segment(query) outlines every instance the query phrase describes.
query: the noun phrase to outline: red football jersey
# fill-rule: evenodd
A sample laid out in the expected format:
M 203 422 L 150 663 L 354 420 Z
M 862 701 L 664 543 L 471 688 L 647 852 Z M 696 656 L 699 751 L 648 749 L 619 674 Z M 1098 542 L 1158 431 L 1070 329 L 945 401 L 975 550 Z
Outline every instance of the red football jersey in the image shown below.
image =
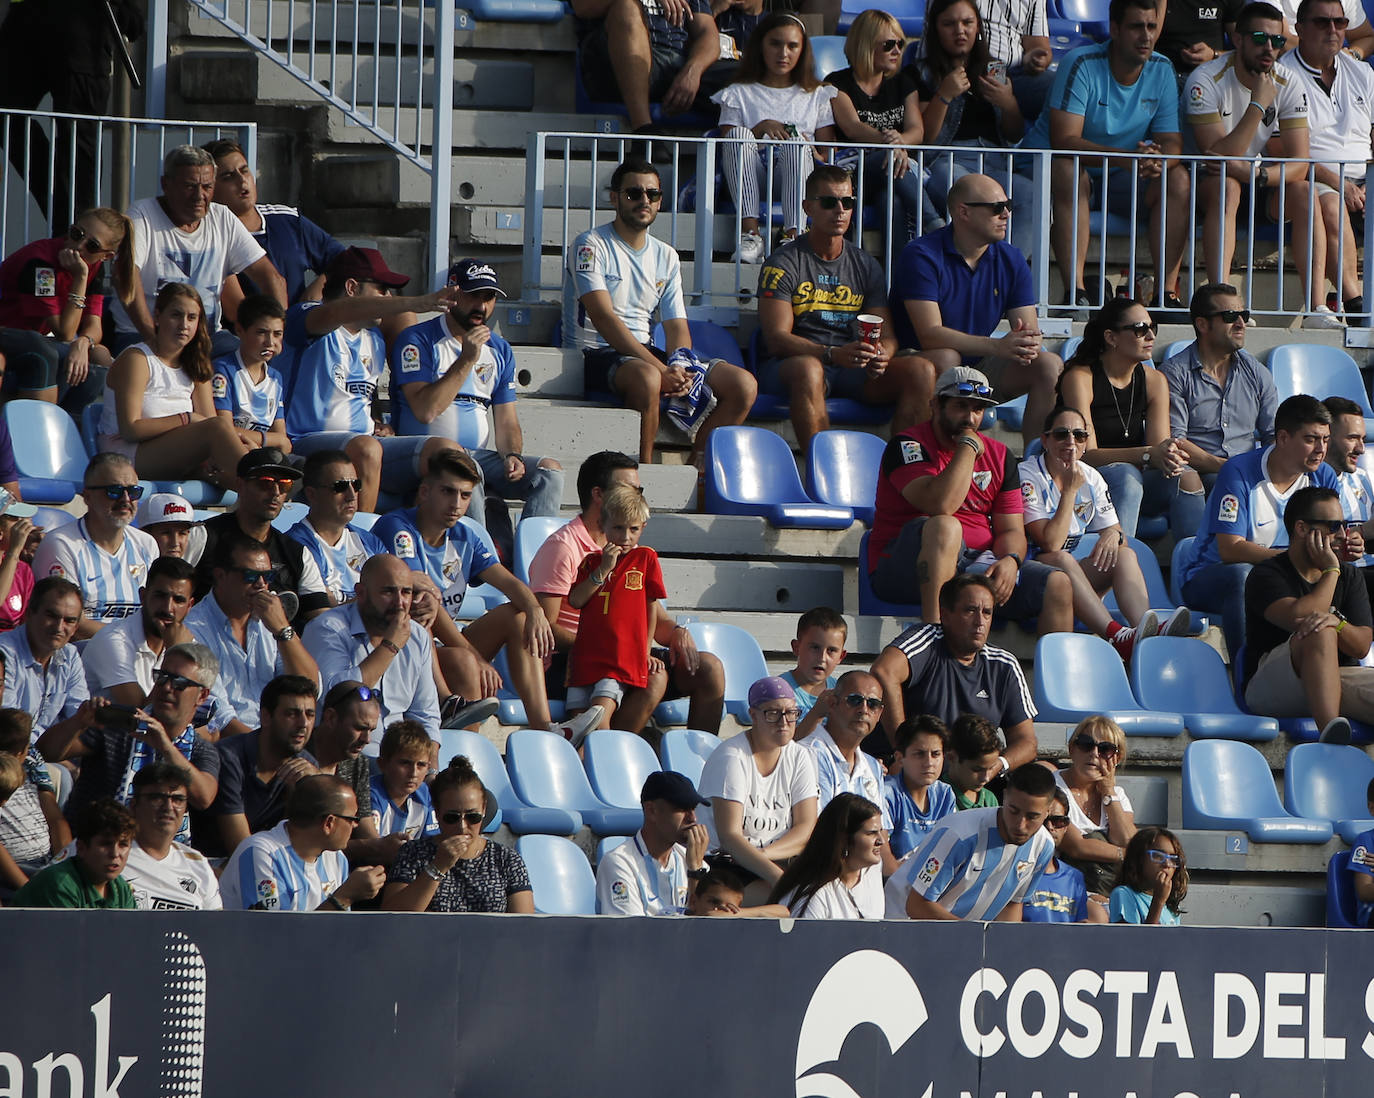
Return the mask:
M 624 554 L 607 580 L 582 609 L 576 637 L 569 658 L 569 686 L 591 686 L 601 679 L 610 678 L 628 686 L 641 687 L 648 685 L 649 613 L 653 602 L 666 596 L 659 560 L 654 549 L 640 545 Z M 597 552 L 586 555 L 578 571 L 574 586 L 586 579 L 599 565 L 601 554 Z

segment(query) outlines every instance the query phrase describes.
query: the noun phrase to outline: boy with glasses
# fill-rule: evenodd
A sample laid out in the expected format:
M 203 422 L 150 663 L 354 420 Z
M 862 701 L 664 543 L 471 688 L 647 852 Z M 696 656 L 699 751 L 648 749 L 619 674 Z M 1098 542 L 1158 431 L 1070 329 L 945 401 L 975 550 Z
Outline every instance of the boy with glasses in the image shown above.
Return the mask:
M 172 762 L 156 762 L 134 775 L 133 790 L 134 837 L 123 876 L 130 886 L 136 906 L 141 910 L 218 910 L 222 908 L 218 881 L 209 862 L 200 852 L 174 841 L 186 814 L 189 798 L 190 776 L 184 768 Z

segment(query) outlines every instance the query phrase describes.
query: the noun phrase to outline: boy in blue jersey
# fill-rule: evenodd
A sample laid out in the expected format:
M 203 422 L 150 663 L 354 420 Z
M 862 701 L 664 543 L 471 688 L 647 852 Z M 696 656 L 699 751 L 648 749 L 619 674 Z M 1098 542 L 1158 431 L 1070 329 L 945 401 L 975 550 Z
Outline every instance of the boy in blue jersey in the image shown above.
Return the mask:
M 564 470 L 554 459 L 523 454 L 523 435 L 516 411 L 515 360 L 511 345 L 488 327 L 500 289 L 494 269 L 482 260 L 461 259 L 450 267 L 446 284 L 457 292 L 458 301 L 444 314 L 408 328 L 391 344 L 389 361 L 398 435 L 440 436 L 469 450 L 484 478 L 473 498 L 472 517 L 486 526 L 505 559 L 510 560 L 514 539 L 506 500 L 523 500 L 522 516 L 557 516 L 561 503 Z
M 1060 923 L 1107 922 L 1107 911 L 1101 897 L 1089 899 L 1081 871 L 1053 856 L 1038 885 L 1023 902 L 1023 922 Z M 1053 840 L 1056 852 L 1070 822 L 1068 814 L 1068 793 L 1057 785 L 1054 792 L 1055 803 L 1045 822 L 1045 830 Z
M 448 287 L 424 296 L 396 297 L 391 292 L 408 284 L 409 278 L 389 269 L 378 250 L 351 246 L 329 262 L 322 302 L 303 302 L 289 308 L 283 338 L 292 361 L 283 371 L 288 387 L 285 423 L 295 452 L 305 456 L 319 450 L 344 450 L 353 462 L 362 483 L 359 504 L 364 511 L 375 511 L 379 487 L 397 495 L 411 492 L 431 455 L 452 444 L 440 438 L 393 438 L 391 428 L 374 421 L 372 405 L 386 361 L 384 333 L 377 325 L 413 322 L 413 314 L 443 311 L 457 300 L 456 292 Z
M 892 822 L 890 845 L 893 856 L 901 859 L 919 844 L 938 821 L 956 811 L 954 789 L 940 778 L 949 737 L 945 724 L 938 717 L 923 715 L 903 722 L 896 731 L 894 739 L 900 771 L 885 778 L 884 801 Z
M 1351 852 L 1350 869 L 1358 905 L 1357 922 L 1363 927 L 1374 927 L 1374 829 L 1362 833 L 1357 837 Z M 1367 786 L 1367 805 L 1370 816 L 1374 818 L 1374 779 Z
M 344 451 L 318 451 L 306 459 L 303 471 L 303 495 L 309 507 L 308 514 L 287 530 L 287 536 L 300 543 L 314 560 L 332 604 L 336 606 L 352 600 L 361 567 L 368 557 L 387 550 L 371 531 L 355 525 L 361 481 L 352 462 Z
M 1161 297 L 1146 303 L 1180 311 L 1186 307 L 1178 296 L 1178 280 L 1188 228 L 1190 185 L 1187 169 L 1175 158 L 1182 150 L 1177 77 L 1170 61 L 1153 50 L 1161 26 L 1155 0 L 1110 0 L 1108 41 L 1076 48 L 1061 60 L 1045 109 L 1023 141 L 1023 147 L 1083 154 L 1081 159 L 1055 157 L 1050 168 L 1053 205 L 1051 243 L 1069 304 L 1092 304 L 1083 283 L 1089 243 L 1087 205 L 1094 188 L 1102 205 L 1103 163 L 1107 161 L 1105 206 L 1129 211 L 1133 187 L 1142 189 L 1141 204 L 1150 210 L 1149 246 Z M 1119 152 L 1148 154 L 1141 160 L 1106 159 Z M 1163 218 L 1164 252 L 1158 252 Z
M 794 688 L 801 715 L 794 738 L 803 740 L 827 717 L 833 698 L 832 692 L 837 680 L 833 673 L 846 654 L 847 624 L 841 614 L 829 607 L 816 607 L 802 614 L 798 622 L 796 638 L 790 643 L 797 666 L 779 676 Z
M 417 721 L 396 721 L 385 730 L 379 748 L 379 772 L 371 778 L 371 808 L 380 837 L 403 831 L 408 839 L 437 834 L 438 829 L 426 776 L 430 769 L 431 738 Z
M 212 393 L 217 415 L 230 420 L 244 444 L 253 449 L 271 446 L 289 454 L 291 448 L 283 417 L 284 386 L 281 374 L 269 365 L 282 351 L 285 311 L 275 299 L 265 295 L 254 295 L 245 299 L 237 311 L 239 345 L 238 350 L 213 362 Z

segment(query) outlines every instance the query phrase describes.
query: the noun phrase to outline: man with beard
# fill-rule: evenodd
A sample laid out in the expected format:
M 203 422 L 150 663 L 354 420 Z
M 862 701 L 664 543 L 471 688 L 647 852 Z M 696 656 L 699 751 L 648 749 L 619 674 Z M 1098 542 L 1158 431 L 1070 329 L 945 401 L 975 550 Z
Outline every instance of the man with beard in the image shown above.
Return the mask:
M 1198 195 L 1203 209 L 1203 243 L 1210 282 L 1229 283 L 1236 236 L 1235 221 L 1243 190 L 1255 185 L 1251 201 L 1277 222 L 1282 189 L 1284 218 L 1293 221 L 1292 253 L 1301 270 L 1307 254 L 1312 208 L 1306 165 L 1295 159 L 1309 156 L 1308 106 L 1306 94 L 1290 70 L 1276 61 L 1285 43 L 1282 12 L 1266 2 L 1248 3 L 1237 18 L 1236 48 L 1198 66 L 1189 78 L 1183 97 L 1184 111 L 1201 153 L 1237 157 L 1223 165 L 1205 162 Z M 1324 281 L 1326 234 L 1319 218 L 1312 233 L 1311 276 L 1301 279 L 1310 298 L 1303 307 L 1311 310 L 1304 327 L 1334 327 L 1338 323 L 1319 298 Z M 1275 136 L 1287 162 L 1261 164 L 1252 177 L 1252 165 Z
M 187 812 L 190 779 L 185 769 L 171 762 L 157 762 L 139 771 L 133 778 L 133 811 L 136 830 L 123 875 L 132 890 L 135 903 L 139 910 L 220 910 L 222 906 L 217 878 L 207 859 L 201 853 L 174 841 Z
M 376 694 L 361 682 L 345 679 L 335 684 L 325 695 L 320 705 L 317 723 L 308 749 L 316 758 L 318 772 L 342 778 L 354 791 L 360 805 L 370 805 L 371 789 L 370 759 L 362 753 L 371 741 L 380 720 L 380 707 Z M 403 832 L 380 838 L 376 819 L 368 812 L 359 822 L 346 848 L 351 863 L 390 866 L 407 838 Z
M 398 434 L 440 436 L 469 450 L 484 478 L 473 497 L 472 517 L 484 523 L 507 561 L 512 558 L 513 534 L 506 500 L 523 500 L 522 517 L 558 515 L 563 487 L 563 468 L 555 459 L 522 455 L 523 435 L 516 411 L 515 362 L 511 346 L 488 327 L 498 295 L 504 297 L 492 266 L 477 259 L 462 259 L 450 267 L 446 284 L 456 291 L 456 299 L 445 314 L 406 329 L 392 345 L 389 357 L 393 393 L 400 393 L 395 427 Z
M 351 524 L 358 512 L 358 500 L 361 483 L 351 459 L 342 451 L 320 451 L 307 458 L 303 471 L 303 494 L 309 507 L 307 515 L 288 530 L 288 537 L 300 543 L 314 561 L 333 606 L 352 600 L 361 564 L 370 556 L 387 550 L 371 531 Z

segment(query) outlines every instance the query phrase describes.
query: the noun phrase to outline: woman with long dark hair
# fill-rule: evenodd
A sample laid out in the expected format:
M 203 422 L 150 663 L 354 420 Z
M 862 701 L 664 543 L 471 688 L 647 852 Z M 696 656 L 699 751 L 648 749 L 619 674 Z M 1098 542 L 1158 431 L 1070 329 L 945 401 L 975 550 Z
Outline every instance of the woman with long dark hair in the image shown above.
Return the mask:
M 794 917 L 814 919 L 882 919 L 885 911 L 880 859 L 885 845 L 879 806 L 856 793 L 839 793 L 822 810 L 806 846 L 782 874 L 772 891 L 768 902 L 785 904 Z

